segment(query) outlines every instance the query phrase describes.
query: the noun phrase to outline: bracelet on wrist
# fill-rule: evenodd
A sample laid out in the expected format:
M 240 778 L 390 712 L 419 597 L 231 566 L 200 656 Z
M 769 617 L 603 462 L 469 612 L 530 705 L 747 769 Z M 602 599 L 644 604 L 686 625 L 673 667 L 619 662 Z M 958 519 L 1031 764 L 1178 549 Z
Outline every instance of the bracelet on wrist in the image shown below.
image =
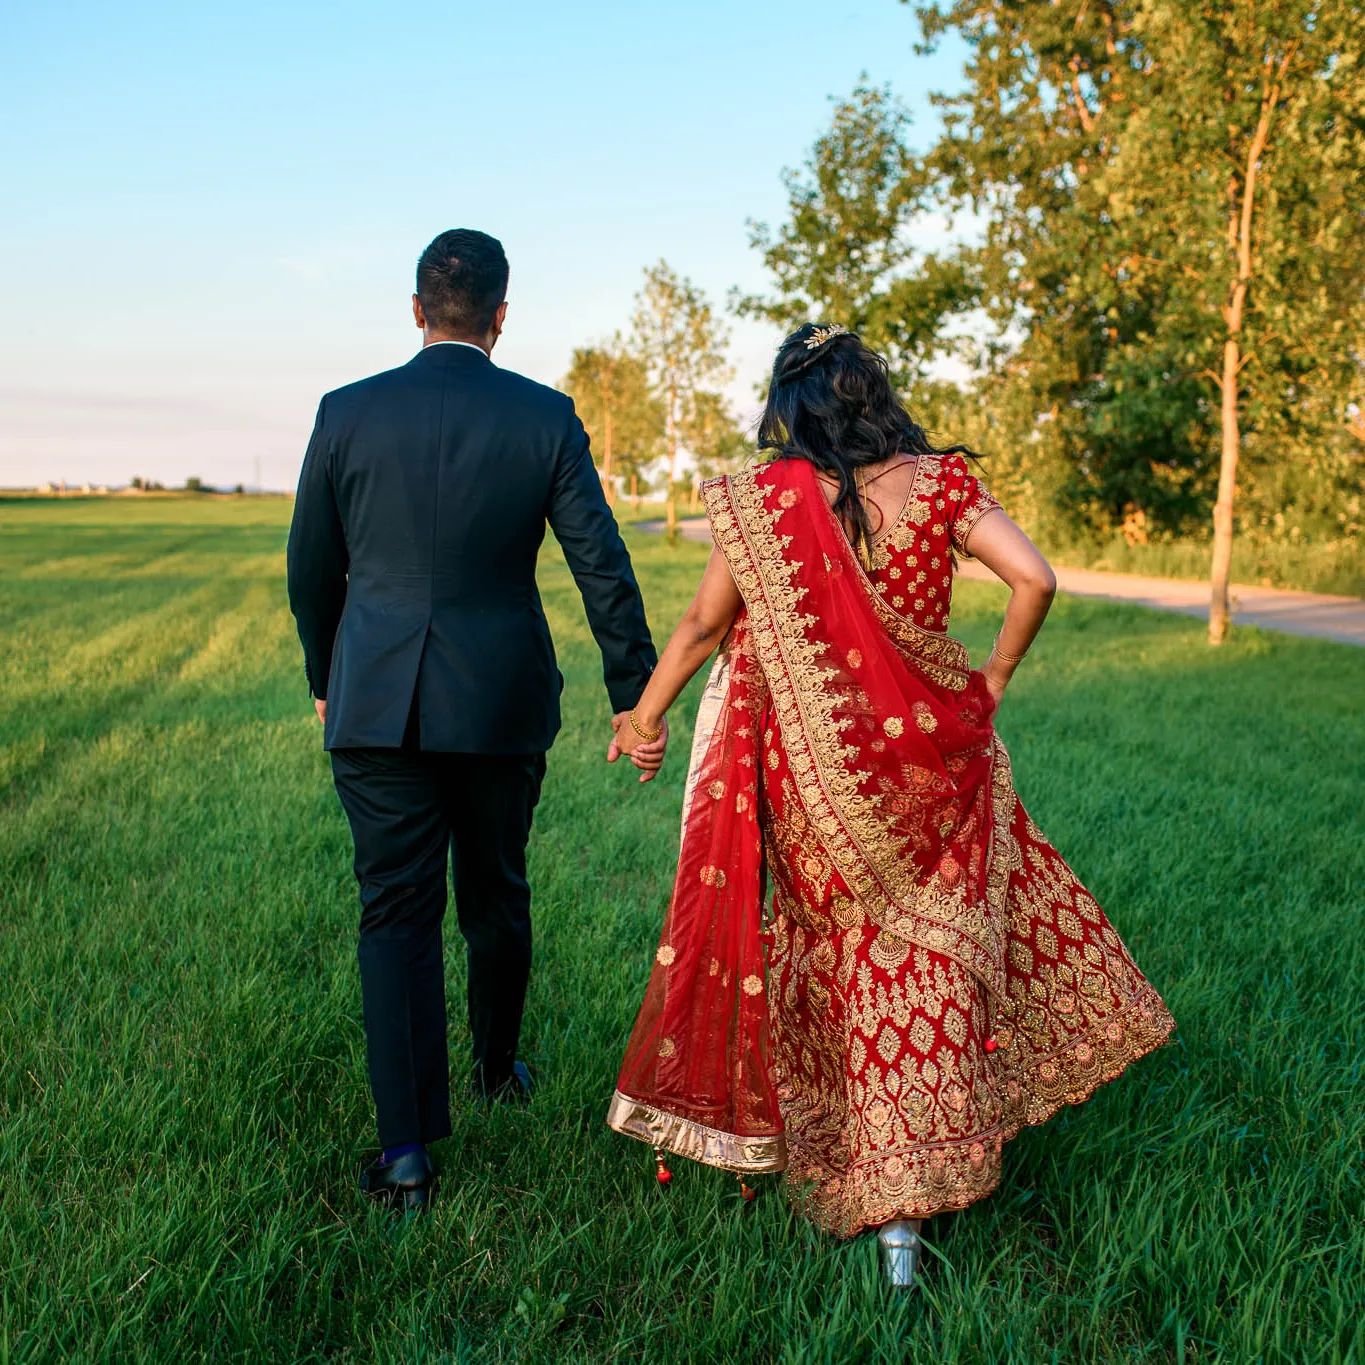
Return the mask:
M 1019 654 L 1012 654 L 1006 651 L 1001 647 L 999 633 L 993 643 L 992 655 L 1002 662 L 1018 665 L 1026 656 L 1027 650 Z
M 654 743 L 662 733 L 662 724 L 651 731 L 642 725 L 633 709 L 628 716 L 628 721 L 633 732 L 645 743 Z

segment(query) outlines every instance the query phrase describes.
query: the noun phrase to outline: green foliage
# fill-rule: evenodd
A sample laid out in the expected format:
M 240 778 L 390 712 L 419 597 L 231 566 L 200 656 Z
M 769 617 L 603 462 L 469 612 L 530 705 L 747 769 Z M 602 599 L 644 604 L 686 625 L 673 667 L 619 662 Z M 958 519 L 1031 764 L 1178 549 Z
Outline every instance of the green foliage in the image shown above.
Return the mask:
M 552 758 L 531 852 L 538 952 L 524 1039 L 543 1084 L 529 1110 L 456 1109 L 454 1136 L 436 1149 L 445 1184 L 432 1221 L 396 1231 L 354 1192 L 354 1172 L 371 1138 L 353 940 L 357 909 L 346 826 L 332 790 L 282 593 L 286 500 L 15 501 L 0 506 L 0 1056 L 0 1358 L 9 1361 L 906 1361 L 1345 1361 L 1365 1354 L 1357 1288 L 1362 1281 L 1361 934 L 1351 931 L 1365 874 L 1355 757 L 1365 745 L 1365 653 L 1248 630 L 1211 655 L 1196 621 L 1063 597 L 999 718 L 1028 807 L 1092 888 L 1180 1020 L 1180 1038 L 1084 1106 L 1009 1144 L 1003 1188 L 980 1206 L 932 1221 L 922 1286 L 895 1300 L 879 1284 L 873 1244 L 828 1241 L 794 1218 L 771 1187 L 746 1207 L 728 1177 L 681 1164 L 669 1193 L 658 1190 L 646 1150 L 607 1131 L 602 1118 L 654 950 L 672 875 L 692 695 L 677 711 L 676 749 L 661 780 L 644 788 L 601 762 L 608 717 L 597 658 L 566 568 L 549 546 L 541 582 L 564 667 L 566 728 Z M 707 552 L 644 537 L 631 541 L 656 631 L 667 630 L 690 597 Z M 999 620 L 1001 592 L 964 582 L 954 602 L 954 629 L 983 655 Z M 463 1056 L 462 961 L 452 917 L 449 933 L 453 1052 Z
M 646 363 L 626 346 L 619 335 L 605 344 L 574 349 L 570 368 L 560 385 L 574 400 L 579 415 L 590 436 L 598 465 L 613 501 L 618 482 L 635 492 L 647 485 L 646 470 L 663 452 L 663 405 L 651 390 Z
M 917 9 L 925 45 L 952 31 L 970 47 L 962 94 L 938 98 L 945 132 L 923 157 L 908 151 L 906 115 L 889 92 L 861 86 L 840 104 L 801 173 L 787 173 L 788 219 L 775 230 L 759 224 L 752 237 L 774 279 L 773 295 L 740 299 L 740 308 L 786 326 L 813 316 L 846 322 L 887 354 L 922 417 L 992 454 L 992 480 L 1021 494 L 1020 520 L 1067 538 L 1104 538 L 1127 523 L 1157 537 L 1203 530 L 1215 492 L 1222 439 L 1223 347 L 1235 322 L 1239 338 L 1235 400 L 1242 436 L 1240 531 L 1252 541 L 1275 541 L 1291 524 L 1319 543 L 1357 543 L 1365 433 L 1358 419 L 1365 363 L 1365 219 L 1358 192 L 1365 175 L 1365 67 L 1350 6 L 1312 1 L 1061 0 L 1047 5 L 1004 0 L 946 0 Z M 931 218 L 957 224 L 961 244 L 934 254 L 915 251 L 916 230 Z M 926 378 L 947 355 L 967 360 L 975 377 L 956 394 Z M 1250 197 L 1252 253 L 1245 278 L 1236 252 L 1241 205 Z M 1278 90 L 1262 147 L 1255 133 L 1270 89 Z M 1246 288 L 1240 321 L 1229 309 L 1240 280 Z
M 636 297 L 631 346 L 645 364 L 654 396 L 662 408 L 664 421 L 663 440 L 667 463 L 667 518 L 671 532 L 676 526 L 676 495 L 682 454 L 690 439 L 711 438 L 724 405 L 716 390 L 732 376 L 724 354 L 729 332 L 703 292 L 689 278 L 681 277 L 663 260 L 645 270 L 645 282 Z
M 774 277 L 775 294 L 737 297 L 733 302 L 742 315 L 761 317 L 791 331 L 808 320 L 834 321 L 855 330 L 885 355 L 902 381 L 921 378 L 932 361 L 954 347 L 938 328 L 944 314 L 971 306 L 977 294 L 962 262 L 916 252 L 910 230 L 916 215 L 925 211 L 934 182 L 904 145 L 911 117 L 888 90 L 860 85 L 849 99 L 836 102 L 830 131 L 817 139 L 804 172 L 785 171 L 789 219 L 775 230 L 765 223 L 750 223 L 750 239 Z
M 724 396 L 713 392 L 703 392 L 696 395 L 684 431 L 686 445 L 692 453 L 698 477 L 702 479 L 733 472 L 752 461 L 754 453 L 753 441 L 741 427 Z

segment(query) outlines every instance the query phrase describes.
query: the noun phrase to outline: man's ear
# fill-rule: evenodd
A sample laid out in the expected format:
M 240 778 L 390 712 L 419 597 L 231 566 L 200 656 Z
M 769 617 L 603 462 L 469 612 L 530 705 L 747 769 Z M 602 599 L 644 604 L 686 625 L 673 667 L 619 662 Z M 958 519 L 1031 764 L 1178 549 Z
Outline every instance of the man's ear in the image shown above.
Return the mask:
M 495 337 L 499 336 L 503 330 L 508 307 L 508 303 L 505 299 L 498 307 L 495 313 L 493 331 Z
M 415 324 L 419 330 L 425 331 L 426 325 L 425 315 L 418 296 L 415 292 L 412 296 L 412 311 Z

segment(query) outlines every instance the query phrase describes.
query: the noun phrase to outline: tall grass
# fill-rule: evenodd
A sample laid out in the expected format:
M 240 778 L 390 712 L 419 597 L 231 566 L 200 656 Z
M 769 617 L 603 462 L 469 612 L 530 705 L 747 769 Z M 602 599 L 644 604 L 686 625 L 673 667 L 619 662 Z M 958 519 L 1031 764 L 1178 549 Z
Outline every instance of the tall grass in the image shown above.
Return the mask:
M 146 503 L 13 503 L 0 513 L 0 1361 L 631 1360 L 859 1361 L 1343 1361 L 1361 1355 L 1361 998 L 1365 851 L 1359 820 L 1365 654 L 1348 648 L 1242 630 L 1223 651 L 1206 651 L 1200 623 L 1096 602 L 1063 600 L 1001 712 L 1029 808 L 1087 880 L 1180 1020 L 1179 1038 L 1094 1099 L 1009 1146 L 1004 1187 L 987 1202 L 929 1225 L 930 1260 L 918 1291 L 895 1300 L 880 1285 L 871 1242 L 835 1243 L 795 1220 L 772 1188 L 747 1207 L 724 1175 L 686 1167 L 666 1194 L 653 1183 L 646 1151 L 607 1132 L 601 1120 L 655 943 L 675 850 L 685 724 L 664 780 L 643 788 L 601 762 L 607 722 L 599 668 L 566 570 L 547 549 L 542 581 L 568 680 L 566 729 L 554 752 L 533 846 L 538 954 L 524 1045 L 543 1082 L 529 1110 L 459 1110 L 452 1138 L 438 1148 L 444 1196 L 429 1221 L 398 1229 L 357 1196 L 353 1174 L 371 1138 L 354 961 L 355 901 L 346 828 L 329 781 L 281 588 L 284 504 L 160 500 Z M 664 631 L 689 594 L 705 551 L 633 540 L 655 630 Z M 954 627 L 977 650 L 988 644 L 1002 600 L 994 588 L 960 585 Z M 464 967 L 452 943 L 449 988 L 458 1002 Z

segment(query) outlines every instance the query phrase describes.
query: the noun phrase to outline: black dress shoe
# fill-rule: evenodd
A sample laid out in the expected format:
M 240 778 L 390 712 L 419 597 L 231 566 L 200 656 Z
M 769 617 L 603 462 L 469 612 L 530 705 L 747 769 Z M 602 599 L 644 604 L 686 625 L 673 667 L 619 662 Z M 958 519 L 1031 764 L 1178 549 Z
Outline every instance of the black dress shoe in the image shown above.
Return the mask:
M 423 1150 L 405 1154 L 386 1164 L 377 1159 L 361 1171 L 359 1184 L 363 1194 L 391 1207 L 394 1212 L 416 1214 L 428 1210 L 434 1197 L 435 1180 L 433 1167 L 428 1152 Z
M 535 1081 L 528 1067 L 523 1061 L 518 1060 L 513 1063 L 511 1075 L 491 1086 L 486 1086 L 476 1079 L 472 1086 L 475 1097 L 489 1103 L 529 1103 L 535 1088 Z

